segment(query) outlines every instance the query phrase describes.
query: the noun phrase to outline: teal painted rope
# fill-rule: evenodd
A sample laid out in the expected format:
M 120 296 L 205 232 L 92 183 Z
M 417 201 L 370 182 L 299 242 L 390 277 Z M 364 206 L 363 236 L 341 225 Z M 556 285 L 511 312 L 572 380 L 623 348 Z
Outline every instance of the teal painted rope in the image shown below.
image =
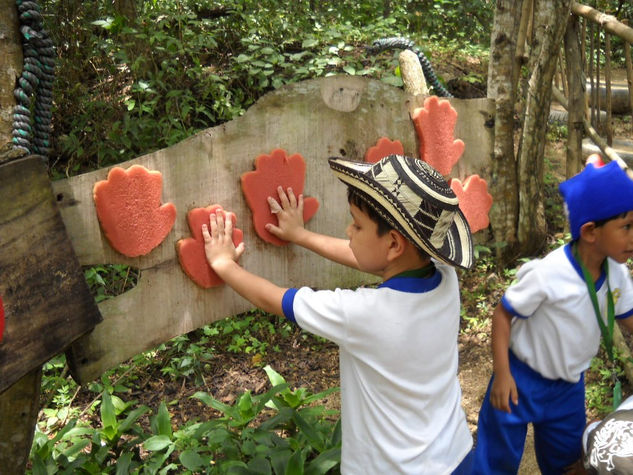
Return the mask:
M 31 154 L 39 154 L 47 157 L 50 152 L 50 137 L 52 118 L 52 90 L 54 78 L 55 58 L 56 54 L 54 45 L 43 25 L 39 6 L 36 1 L 16 0 L 19 16 L 24 58 L 23 70 L 13 94 L 17 104 L 14 109 L 12 139 L 14 147 L 22 149 Z

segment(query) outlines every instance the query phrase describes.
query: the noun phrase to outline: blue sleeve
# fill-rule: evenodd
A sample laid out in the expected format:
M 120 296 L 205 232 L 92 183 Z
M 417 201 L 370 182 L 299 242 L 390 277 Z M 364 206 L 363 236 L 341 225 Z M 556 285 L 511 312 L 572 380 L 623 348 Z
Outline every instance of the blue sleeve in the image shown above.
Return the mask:
M 284 294 L 282 301 L 282 308 L 285 318 L 291 322 L 296 323 L 296 318 L 295 318 L 293 305 L 295 296 L 298 291 L 298 288 L 289 288 Z

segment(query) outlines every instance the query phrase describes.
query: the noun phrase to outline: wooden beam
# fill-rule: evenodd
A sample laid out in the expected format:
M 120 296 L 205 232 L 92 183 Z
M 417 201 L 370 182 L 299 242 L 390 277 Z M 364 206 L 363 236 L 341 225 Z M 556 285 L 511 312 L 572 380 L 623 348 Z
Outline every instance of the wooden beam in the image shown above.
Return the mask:
M 601 26 L 608 32 L 617 35 L 629 43 L 633 43 L 633 28 L 632 28 L 617 20 L 614 16 L 605 14 L 589 6 L 576 2 L 572 2 L 571 9 L 572 13 L 583 17 Z

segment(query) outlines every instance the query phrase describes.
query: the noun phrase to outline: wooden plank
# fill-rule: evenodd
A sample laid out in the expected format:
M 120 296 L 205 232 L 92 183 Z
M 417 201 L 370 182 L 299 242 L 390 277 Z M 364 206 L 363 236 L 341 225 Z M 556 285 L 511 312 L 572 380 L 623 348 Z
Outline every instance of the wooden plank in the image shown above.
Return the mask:
M 29 456 L 33 438 L 34 430 L 39 410 L 39 404 L 41 377 L 41 367 L 24 376 L 0 395 L 0 475 L 11 475 L 24 473 Z
M 100 315 L 86 284 L 79 263 L 73 251 L 57 207 L 42 157 L 31 156 L 0 165 L 0 241 L 0 291 L 5 309 L 5 331 L 0 347 L 0 393 L 24 376 L 67 348 L 70 343 L 92 329 L 100 320 Z
M 100 230 L 92 198 L 94 182 L 105 179 L 109 170 L 105 169 L 53 183 L 62 215 L 81 264 L 121 263 L 140 268 L 140 281 L 135 289 L 98 305 L 105 320 L 91 333 L 74 344 L 69 354 L 74 376 L 81 382 L 92 380 L 109 368 L 164 341 L 224 317 L 248 310 L 253 307 L 230 289 L 223 287 L 204 290 L 191 281 L 180 268 L 175 250 L 176 241 L 190 236 L 186 221 L 187 210 L 216 203 L 236 213 L 238 227 L 243 230 L 246 252 L 241 261 L 246 268 L 284 286 L 308 285 L 316 287 L 354 286 L 375 278 L 327 261 L 297 246 L 275 247 L 257 238 L 240 185 L 240 175 L 253 169 L 255 158 L 276 148 L 285 149 L 289 154 L 300 153 L 306 161 L 305 195 L 317 197 L 321 208 L 307 226 L 314 231 L 342 236 L 349 219 L 344 187 L 330 172 L 326 159 L 333 155 L 362 160 L 367 149 L 383 136 L 402 141 L 406 154 L 418 156 L 416 135 L 408 113 L 408 97 L 399 89 L 374 80 L 348 76 L 338 76 L 293 84 L 265 95 L 239 119 L 201 132 L 176 145 L 122 164 L 125 169 L 135 163 L 163 173 L 163 202 L 174 202 L 178 213 L 174 227 L 163 243 L 146 256 L 127 258 L 112 250 Z M 470 101 L 450 99 L 459 114 L 456 137 L 466 141 L 466 151 L 455 173 L 477 173 L 486 178 L 491 147 L 491 128 L 484 125 L 491 118 L 492 104 L 486 99 Z

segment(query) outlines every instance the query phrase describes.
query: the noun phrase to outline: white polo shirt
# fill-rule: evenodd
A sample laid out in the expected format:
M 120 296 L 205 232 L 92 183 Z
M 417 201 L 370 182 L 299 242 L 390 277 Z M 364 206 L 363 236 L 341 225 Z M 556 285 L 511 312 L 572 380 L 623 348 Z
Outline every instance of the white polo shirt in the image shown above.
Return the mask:
M 517 273 L 517 282 L 509 287 L 502 299 L 503 306 L 515 317 L 512 322 L 510 348 L 518 358 L 546 378 L 577 382 L 599 350 L 601 332 L 580 266 L 574 258 L 570 243 L 553 251 L 542 259 L 536 259 L 523 265 Z M 633 287 L 627 266 L 608 259 L 609 283 L 614 298 L 616 318 L 625 318 L 633 314 Z M 607 278 L 604 272 L 595 284 L 600 308 L 606 323 Z
M 342 408 L 342 455 L 341 472 L 347 474 L 448 474 L 456 468 L 472 447 L 472 440 L 461 405 L 461 390 L 457 376 L 458 354 L 457 342 L 460 313 L 458 282 L 454 268 L 436 263 L 438 269 L 431 278 L 396 277 L 385 282 L 378 288 L 360 288 L 355 290 L 314 291 L 309 288 L 290 289 L 284 297 L 284 314 L 306 330 L 336 342 L 340 348 L 340 373 Z

